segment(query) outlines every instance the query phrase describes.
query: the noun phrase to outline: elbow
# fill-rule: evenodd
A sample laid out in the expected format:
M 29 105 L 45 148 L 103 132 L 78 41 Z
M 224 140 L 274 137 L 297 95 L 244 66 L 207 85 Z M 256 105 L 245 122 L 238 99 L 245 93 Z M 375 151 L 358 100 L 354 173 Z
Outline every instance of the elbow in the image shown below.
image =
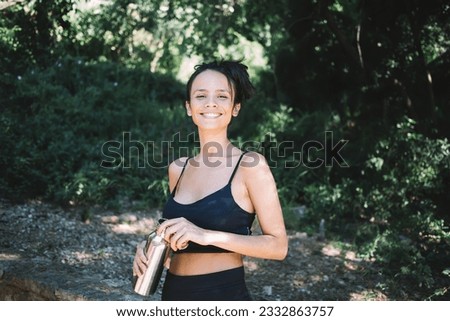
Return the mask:
M 288 251 L 288 245 L 287 241 L 281 246 L 279 246 L 277 253 L 276 251 L 276 256 L 273 258 L 276 260 L 282 261 L 283 260 L 287 257 Z
M 284 260 L 287 256 L 288 252 L 288 247 L 287 245 L 280 254 L 281 254 L 279 258 L 277 259 L 280 261 Z

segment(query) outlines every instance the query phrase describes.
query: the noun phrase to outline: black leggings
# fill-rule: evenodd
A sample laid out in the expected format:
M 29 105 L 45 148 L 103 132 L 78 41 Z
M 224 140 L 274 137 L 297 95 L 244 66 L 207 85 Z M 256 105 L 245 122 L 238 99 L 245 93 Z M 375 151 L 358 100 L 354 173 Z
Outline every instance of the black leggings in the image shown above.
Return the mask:
M 243 266 L 233 269 L 207 274 L 187 276 L 178 276 L 167 271 L 162 293 L 162 301 L 247 301 L 251 300 L 248 290 L 245 283 L 245 275 Z

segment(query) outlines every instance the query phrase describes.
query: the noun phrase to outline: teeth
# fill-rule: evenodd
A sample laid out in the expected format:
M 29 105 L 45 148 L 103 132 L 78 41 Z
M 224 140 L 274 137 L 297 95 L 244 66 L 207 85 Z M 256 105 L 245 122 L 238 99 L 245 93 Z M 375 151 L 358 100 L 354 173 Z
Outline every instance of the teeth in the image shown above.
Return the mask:
M 215 117 L 219 117 L 220 115 L 220 113 L 203 113 L 202 115 L 206 117 L 215 118 Z

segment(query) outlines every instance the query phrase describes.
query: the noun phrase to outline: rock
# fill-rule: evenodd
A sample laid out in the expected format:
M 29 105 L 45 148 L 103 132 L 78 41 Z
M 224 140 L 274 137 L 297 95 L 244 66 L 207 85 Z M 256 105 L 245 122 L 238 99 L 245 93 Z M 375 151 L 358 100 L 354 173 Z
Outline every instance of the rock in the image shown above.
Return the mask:
M 264 286 L 263 289 L 263 293 L 266 295 L 271 296 L 272 294 L 272 286 Z
M 295 215 L 296 216 L 301 219 L 305 217 L 306 213 L 306 206 L 302 205 L 291 208 L 293 209 L 292 210 L 292 211 Z

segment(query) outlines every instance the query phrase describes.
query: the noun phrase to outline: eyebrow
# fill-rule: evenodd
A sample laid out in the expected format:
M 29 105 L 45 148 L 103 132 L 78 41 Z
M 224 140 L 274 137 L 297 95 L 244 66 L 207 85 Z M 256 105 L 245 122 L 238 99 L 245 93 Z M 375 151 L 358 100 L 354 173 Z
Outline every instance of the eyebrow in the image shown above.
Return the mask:
M 196 93 L 194 92 L 208 92 L 208 90 L 206 89 L 196 89 L 192 92 Z M 219 89 L 215 91 L 218 92 L 223 92 L 230 93 L 230 90 L 223 89 Z

